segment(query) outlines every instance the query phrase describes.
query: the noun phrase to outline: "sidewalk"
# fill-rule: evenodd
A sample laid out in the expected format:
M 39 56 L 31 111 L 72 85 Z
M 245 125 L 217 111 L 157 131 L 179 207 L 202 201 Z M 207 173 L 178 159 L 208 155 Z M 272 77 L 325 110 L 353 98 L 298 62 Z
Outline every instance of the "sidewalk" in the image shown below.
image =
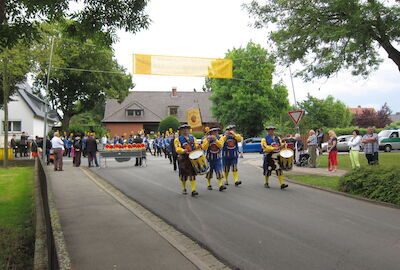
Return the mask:
M 140 219 L 106 193 L 88 178 L 80 168 L 72 167 L 72 162 L 67 159 L 64 163 L 63 171 L 56 173 L 51 165 L 45 168 L 48 179 L 52 186 L 54 199 L 60 219 L 73 269 L 92 270 L 110 269 L 169 270 L 186 270 L 197 269 L 191 262 L 157 233 Z

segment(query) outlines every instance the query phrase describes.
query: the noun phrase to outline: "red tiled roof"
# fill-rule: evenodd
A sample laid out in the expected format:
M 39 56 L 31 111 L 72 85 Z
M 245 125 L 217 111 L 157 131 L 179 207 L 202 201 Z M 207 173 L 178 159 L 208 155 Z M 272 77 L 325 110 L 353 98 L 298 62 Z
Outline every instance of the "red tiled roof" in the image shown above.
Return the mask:
M 376 112 L 377 111 L 373 108 L 365 108 L 358 106 L 360 107 L 352 108 L 348 108 L 351 113 L 354 114 L 361 114 L 364 110 Z

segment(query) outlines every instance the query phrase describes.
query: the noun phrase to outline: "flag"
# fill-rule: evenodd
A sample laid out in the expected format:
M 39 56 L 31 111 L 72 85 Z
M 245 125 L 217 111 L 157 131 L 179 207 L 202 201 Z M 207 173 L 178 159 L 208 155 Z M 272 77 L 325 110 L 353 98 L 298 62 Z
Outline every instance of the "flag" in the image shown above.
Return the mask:
M 221 78 L 232 79 L 232 59 L 204 58 L 191 57 L 171 56 L 148 55 L 140 54 L 133 54 L 133 73 L 136 74 L 159 75 L 180 76 L 208 77 L 213 78 Z
M 200 114 L 200 110 L 198 109 L 192 109 L 187 111 L 187 120 L 188 126 L 189 124 L 192 128 L 201 127 L 202 125 L 202 123 Z

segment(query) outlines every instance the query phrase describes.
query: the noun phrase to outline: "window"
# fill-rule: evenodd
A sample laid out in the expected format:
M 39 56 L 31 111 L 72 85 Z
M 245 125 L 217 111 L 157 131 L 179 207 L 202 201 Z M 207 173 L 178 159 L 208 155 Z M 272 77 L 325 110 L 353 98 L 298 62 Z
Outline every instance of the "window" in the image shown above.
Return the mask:
M 9 121 L 8 130 L 10 132 L 21 132 L 22 128 L 21 125 L 21 121 Z M 3 131 L 5 131 L 5 124 L 3 120 Z
M 137 116 L 142 116 L 143 112 L 143 110 L 137 109 L 128 109 L 130 110 L 126 110 L 127 117 L 128 116 L 134 116 L 139 117 Z
M 169 115 L 173 115 L 176 116 L 178 113 L 178 107 L 169 107 Z
M 398 138 L 399 136 L 398 132 L 393 132 L 390 136 L 390 138 Z

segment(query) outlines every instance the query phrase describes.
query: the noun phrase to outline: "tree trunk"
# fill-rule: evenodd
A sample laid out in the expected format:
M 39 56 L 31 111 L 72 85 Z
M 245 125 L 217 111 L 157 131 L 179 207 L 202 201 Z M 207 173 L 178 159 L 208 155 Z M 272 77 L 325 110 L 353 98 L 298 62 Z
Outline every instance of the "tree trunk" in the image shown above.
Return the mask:
M 385 50 L 388 54 L 388 58 L 389 58 L 398 66 L 399 72 L 400 70 L 400 51 L 399 51 L 388 41 L 383 41 L 378 43 L 380 43 L 380 44 Z
M 64 114 L 63 113 L 62 126 L 62 130 L 64 131 L 68 131 L 70 122 L 72 115 L 68 113 L 63 112 Z
M 6 16 L 6 10 L 5 8 L 6 4 L 6 0 L 0 0 L 0 24 L 1 24 L 5 23 L 7 19 Z
M 3 104 L 4 118 L 4 146 L 3 161 L 3 165 L 6 169 L 8 165 L 8 125 L 9 127 L 8 118 L 8 95 L 9 91 L 8 74 L 8 59 L 4 57 L 3 62 L 3 98 L 4 106 Z

